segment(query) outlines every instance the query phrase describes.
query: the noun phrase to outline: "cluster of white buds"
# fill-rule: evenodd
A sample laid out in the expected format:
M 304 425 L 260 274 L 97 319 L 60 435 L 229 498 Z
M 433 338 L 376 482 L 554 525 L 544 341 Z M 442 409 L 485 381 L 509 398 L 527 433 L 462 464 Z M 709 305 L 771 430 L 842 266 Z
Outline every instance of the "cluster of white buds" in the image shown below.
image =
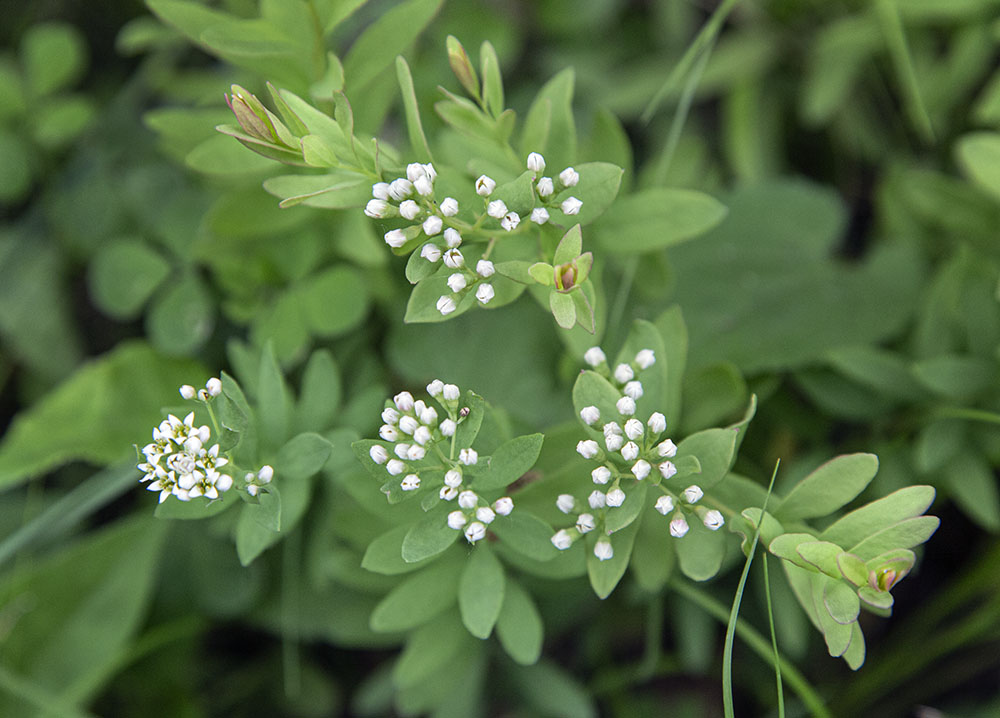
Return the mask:
M 648 348 L 639 350 L 631 362 L 609 367 L 605 353 L 598 347 L 593 347 L 584 354 L 584 362 L 607 379 L 621 394 L 615 405 L 616 417 L 602 417 L 598 406 L 586 406 L 579 412 L 583 423 L 591 427 L 601 426 L 604 439 L 603 446 L 594 439 L 585 439 L 578 442 L 576 451 L 585 459 L 597 461 L 600 465 L 591 471 L 592 480 L 599 488 L 592 491 L 587 500 L 590 509 L 598 514 L 597 524 L 602 526 L 606 510 L 621 507 L 626 499 L 625 485 L 638 486 L 638 482 L 647 480 L 663 493 L 655 502 L 655 509 L 665 516 L 671 515 L 670 534 L 679 538 L 688 532 L 687 516 L 694 514 L 711 530 L 718 530 L 725 523 L 721 512 L 694 506 L 705 496 L 701 488 L 692 484 L 677 495 L 660 483 L 673 477 L 679 472 L 674 460 L 678 449 L 673 440 L 664 436 L 667 426 L 664 414 L 654 411 L 645 422 L 635 417 L 637 402 L 645 393 L 638 374 L 656 364 L 655 352 Z M 567 549 L 581 535 L 596 527 L 592 513 L 579 515 L 576 527 L 559 530 L 552 538 L 553 545 L 562 550 Z M 614 556 L 611 544 L 602 538 L 595 546 L 594 552 L 599 559 L 606 560 Z M 576 501 L 572 495 L 564 494 L 557 499 L 557 507 L 564 513 L 573 512 Z
M 493 285 L 488 281 L 496 272 L 493 262 L 486 259 L 480 259 L 477 263 L 474 271 L 464 265 L 464 261 L 458 249 L 448 250 L 445 256 L 445 265 L 457 270 L 448 277 L 447 283 L 451 291 L 451 295 L 443 295 L 438 299 L 436 306 L 441 315 L 448 315 L 456 310 L 459 302 L 466 293 L 473 292 L 478 302 L 483 305 L 487 305 L 493 300 L 495 293 Z M 449 262 L 449 255 L 456 261 Z
M 246 490 L 248 494 L 252 497 L 258 496 L 262 488 L 271 482 L 274 474 L 273 469 L 270 465 L 265 465 L 255 473 L 251 472 L 247 472 L 245 476 Z
M 546 161 L 539 152 L 531 152 L 527 157 L 526 166 L 533 174 L 533 185 L 534 195 L 542 203 L 542 207 L 533 207 L 529 217 L 530 221 L 539 225 L 546 224 L 550 220 L 549 210 L 557 206 L 566 215 L 577 215 L 582 207 L 582 201 L 572 195 L 561 201 L 555 200 L 556 196 L 564 190 L 576 186 L 579 181 L 579 174 L 570 166 L 560 173 L 555 181 L 551 177 L 541 176 L 546 167 Z M 510 211 L 503 200 L 490 198 L 497 186 L 495 180 L 483 174 L 476 181 L 476 192 L 486 200 L 486 211 L 489 216 L 499 220 L 501 228 L 509 232 L 517 228 L 522 219 L 517 212 Z
M 428 237 L 435 237 L 445 231 L 445 242 L 454 247 L 461 243 L 461 238 L 453 228 L 444 229 L 446 218 L 455 216 L 459 209 L 457 200 L 448 196 L 439 203 L 434 199 L 434 182 L 438 174 L 432 164 L 410 163 L 406 169 L 406 177 L 401 177 L 388 182 L 379 182 L 372 186 L 373 199 L 368 202 L 364 211 L 367 216 L 377 219 L 400 217 L 415 224 L 409 227 L 391 230 L 384 235 L 384 240 L 390 247 L 399 248 L 422 233 Z M 421 255 L 428 257 L 434 253 L 428 247 L 434 247 L 440 256 L 440 246 L 429 244 Z
M 150 482 L 146 489 L 160 492 L 159 503 L 172 494 L 184 502 L 200 496 L 213 501 L 233 486 L 233 478 L 219 470 L 230 462 L 225 456 L 220 456 L 220 445 L 216 443 L 206 448 L 211 440 L 211 431 L 207 425 L 194 427 L 194 412 L 190 412 L 183 420 L 172 414 L 151 431 L 153 440 L 142 449 L 145 460 L 136 467 L 145 473 L 140 482 Z M 181 390 L 182 395 L 187 395 L 187 389 L 191 389 L 191 399 L 195 396 L 194 389 L 186 385 Z
M 222 383 L 219 378 L 213 377 L 207 381 L 204 389 L 196 390 L 192 385 L 183 385 L 179 388 L 179 392 L 184 399 L 189 400 L 197 398 L 201 401 L 206 402 L 210 401 L 222 393 Z
M 486 527 L 490 524 L 499 516 L 508 516 L 514 508 L 513 500 L 509 497 L 502 497 L 496 500 L 491 504 L 471 490 L 464 490 L 457 493 L 457 503 L 460 508 L 449 513 L 447 517 L 447 525 L 454 530 L 464 530 L 464 535 L 469 543 L 475 543 L 486 536 Z

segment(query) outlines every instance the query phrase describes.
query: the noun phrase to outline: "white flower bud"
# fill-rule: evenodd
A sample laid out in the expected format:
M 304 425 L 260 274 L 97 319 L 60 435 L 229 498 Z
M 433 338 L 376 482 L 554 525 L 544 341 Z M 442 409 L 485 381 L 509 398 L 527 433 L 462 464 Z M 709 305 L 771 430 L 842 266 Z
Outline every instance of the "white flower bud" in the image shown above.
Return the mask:
M 384 234 L 384 240 L 387 245 L 393 248 L 400 248 L 407 242 L 407 238 L 402 229 L 394 229 Z
M 389 184 L 389 194 L 391 198 L 397 201 L 401 201 L 407 198 L 413 191 L 413 184 L 408 179 L 402 178 L 398 178 Z
M 423 164 L 419 163 L 409 163 L 406 168 L 406 176 L 409 181 L 414 182 L 421 177 L 426 176 L 426 171 Z
M 222 391 L 222 383 L 220 379 L 213 377 L 208 380 L 206 384 L 206 389 L 212 397 L 216 397 L 220 395 Z
M 370 457 L 375 464 L 383 465 L 388 459 L 388 452 L 384 446 L 376 444 L 370 448 Z
M 198 436 L 192 436 L 184 441 L 183 446 L 185 452 L 196 455 L 200 452 L 204 444 Z
M 669 479 L 677 473 L 677 468 L 671 461 L 666 461 L 661 463 L 658 468 L 663 479 Z
M 442 421 L 439 427 L 441 434 L 446 437 L 453 436 L 457 427 L 455 421 L 449 418 Z
M 183 399 L 189 400 L 194 399 L 196 395 L 196 391 L 194 387 L 190 385 L 183 385 L 179 388 L 179 392 Z
M 464 274 L 460 273 L 453 273 L 448 278 L 447 283 L 452 292 L 457 293 L 463 290 L 467 285 L 467 280 Z
M 634 373 L 631 367 L 628 364 L 622 363 L 615 367 L 613 374 L 615 381 L 620 384 L 624 384 L 634 378 Z
M 577 530 L 582 534 L 588 533 L 588 532 L 593 530 L 596 526 L 593 515 L 587 513 L 579 514 L 576 526 Z
M 621 456 L 627 461 L 633 461 L 638 458 L 639 452 L 639 446 L 634 442 L 630 441 L 621 448 Z
M 406 458 L 412 461 L 418 461 L 423 459 L 426 454 L 426 450 L 421 444 L 413 444 L 408 449 Z M 419 434 L 421 429 L 425 429 L 427 427 L 422 427 L 415 432 Z
M 594 425 L 600 418 L 600 414 L 599 409 L 595 406 L 591 405 L 583 408 L 580 413 L 581 418 L 586 425 Z
M 615 488 L 606 493 L 606 502 L 609 507 L 620 507 L 623 503 L 626 497 L 625 492 L 619 488 Z
M 440 204 L 439 208 L 442 215 L 446 217 L 450 217 L 454 216 L 458 213 L 459 207 L 457 200 L 451 197 L 446 197 Z
M 432 407 L 425 407 L 420 410 L 419 416 L 420 422 L 426 426 L 431 427 L 437 423 L 438 417 L 436 410 Z
M 246 491 L 249 496 L 254 497 L 258 495 L 260 490 L 258 486 L 254 484 L 246 485 Z M 181 500 L 188 500 L 183 498 L 178 494 L 178 498 L 181 498 Z
M 454 384 L 444 384 L 442 395 L 445 401 L 457 401 L 460 396 L 460 390 L 458 386 Z
M 662 495 L 657 500 L 655 504 L 655 508 L 660 514 L 666 515 L 674 510 L 674 502 L 672 497 L 667 495 Z
M 553 180 L 549 177 L 542 177 L 538 179 L 536 187 L 539 196 L 544 198 L 552 195 L 554 191 L 554 185 Z
M 697 503 L 704 495 L 702 489 L 696 485 L 691 485 L 682 492 L 683 497 L 685 501 L 691 504 Z
M 530 221 L 539 225 L 543 225 L 547 223 L 550 217 L 548 211 L 544 208 L 534 208 L 530 215 Z
M 464 257 L 459 249 L 455 248 L 451 248 L 444 253 L 443 257 L 444 265 L 452 269 L 456 269 L 462 267 L 464 264 Z
M 579 180 L 579 176 L 573 167 L 568 167 L 559 174 L 560 183 L 567 188 L 575 186 Z
M 654 351 L 650 349 L 641 349 L 635 357 L 635 362 L 641 369 L 645 370 L 652 366 L 656 362 Z
M 399 435 L 398 429 L 392 425 L 386 424 L 380 427 L 379 434 L 381 438 L 387 441 L 395 441 Z
M 630 416 L 635 414 L 636 409 L 635 400 L 628 396 L 624 396 L 616 402 L 616 407 L 619 413 L 625 416 Z
M 623 389 L 624 394 L 632 398 L 633 400 L 638 401 L 643 395 L 643 388 L 641 382 L 637 380 L 633 380 L 626 383 Z
M 717 510 L 709 510 L 704 514 L 703 521 L 704 525 L 711 530 L 716 531 L 724 525 L 725 521 L 723 515 Z
M 463 475 L 459 470 L 451 469 L 444 475 L 444 482 L 447 486 L 455 488 L 461 485 L 463 479 Z
M 577 215 L 582 207 L 582 201 L 575 197 L 571 196 L 561 203 L 560 207 L 565 215 Z
M 556 548 L 560 550 L 565 550 L 571 547 L 573 541 L 571 536 L 568 531 L 564 529 L 561 529 L 552 536 L 551 541 Z
M 468 522 L 464 512 L 456 510 L 449 513 L 447 519 L 448 526 L 455 530 L 460 530 Z
M 465 537 L 469 543 L 474 543 L 485 537 L 486 531 L 485 525 L 481 522 L 475 521 L 467 526 L 464 532 Z
M 415 441 L 421 446 L 425 446 L 431 439 L 431 433 L 427 426 L 418 426 L 415 430 L 413 435 Z
M 591 509 L 597 509 L 605 507 L 607 503 L 607 498 L 604 492 L 597 490 L 593 490 L 588 497 L 588 503 Z
M 609 452 L 614 452 L 622 449 L 625 440 L 621 434 L 613 433 L 605 434 L 605 443 L 606 447 Z
M 492 508 L 484 506 L 478 508 L 476 511 L 476 517 L 481 523 L 489 525 L 496 518 L 496 514 Z
M 500 223 L 503 229 L 509 232 L 514 230 L 520 224 L 520 216 L 515 212 L 511 211 L 504 215 Z
M 647 461 L 640 459 L 633 465 L 631 470 L 636 479 L 642 480 L 648 476 L 651 470 L 651 466 Z
M 387 215 L 390 205 L 386 200 L 376 199 L 372 199 L 367 202 L 364 212 L 368 217 L 375 219 L 383 218 Z
M 676 538 L 682 538 L 689 531 L 689 526 L 686 520 L 682 517 L 671 520 L 669 525 L 669 529 L 672 536 Z
M 533 152 L 528 155 L 526 165 L 528 170 L 537 173 L 544 171 L 546 164 L 543 156 L 537 152 Z
M 659 412 L 654 412 L 649 418 L 647 425 L 649 428 L 651 433 L 656 434 L 662 433 L 666 428 L 666 423 L 665 416 Z
M 408 458 L 409 448 L 410 450 L 411 445 L 406 443 L 399 443 L 394 446 L 394 454 L 399 458 L 404 460 Z
M 606 466 L 601 466 L 594 469 L 591 473 L 592 479 L 595 484 L 603 485 L 608 483 L 611 478 L 611 470 Z
M 231 488 L 233 484 L 233 478 L 225 474 L 222 474 L 216 479 L 215 486 L 218 491 L 225 492 Z
M 444 316 L 448 315 L 456 310 L 457 306 L 455 302 L 451 297 L 443 295 L 437 300 L 436 305 L 437 310 Z
M 408 220 L 414 220 L 421 212 L 420 206 L 414 200 L 404 200 L 399 207 L 399 212 L 402 217 Z
M 390 197 L 390 185 L 385 182 L 379 182 L 374 184 L 373 183 L 372 192 L 373 197 L 380 200 L 388 200 Z
M 484 305 L 489 303 L 495 297 L 495 291 L 492 284 L 484 283 L 479 285 L 476 292 L 476 297 L 479 302 Z
M 557 508 L 563 513 L 566 514 L 570 513 L 575 507 L 575 498 L 569 494 L 561 494 L 557 497 L 556 504 Z
M 435 264 L 441 257 L 441 250 L 435 245 L 431 243 L 427 243 L 422 247 L 420 256 L 430 262 Z
M 450 249 L 454 249 L 462 244 L 462 237 L 457 229 L 449 227 L 445 229 L 443 235 L 446 246 Z
M 582 440 L 578 442 L 576 449 L 581 456 L 586 459 L 592 459 L 596 457 L 600 451 L 600 448 L 596 441 L 592 440 Z
M 387 407 L 382 411 L 381 416 L 382 419 L 385 424 L 390 424 L 394 425 L 398 423 L 400 415 L 398 410 L 391 407 Z
M 621 426 L 616 422 L 612 421 L 607 423 L 603 425 L 603 432 L 606 437 L 613 434 L 621 436 L 623 434 L 623 430 Z
M 443 220 L 439 217 L 435 215 L 431 215 L 423 222 L 422 227 L 425 234 L 429 236 L 434 236 L 441 232 L 443 225 Z
M 413 182 L 413 186 L 417 193 L 422 196 L 429 196 L 433 194 L 433 183 L 431 179 L 425 175 L 424 175 Z
M 420 485 L 420 478 L 415 474 L 408 474 L 401 482 L 401 488 L 405 491 L 412 491 L 418 489 Z
M 460 449 L 459 456 L 459 461 L 464 465 L 469 466 L 476 465 L 478 461 L 478 455 L 477 451 L 471 448 Z
M 603 561 L 611 559 L 614 554 L 610 541 L 602 539 L 597 542 L 594 547 L 594 554 L 599 560 Z
M 657 449 L 659 456 L 671 458 L 675 456 L 677 451 L 677 447 L 672 440 L 668 439 L 658 444 Z
M 475 186 L 476 192 L 478 195 L 486 197 L 492 194 L 496 187 L 496 181 L 485 175 L 481 175 L 476 181 Z
M 487 206 L 487 215 L 496 219 L 501 219 L 508 211 L 507 207 L 504 201 L 500 200 L 493 200 Z
M 513 500 L 509 497 L 501 497 L 494 502 L 493 509 L 498 515 L 505 516 L 509 515 L 512 511 L 514 507 Z
M 207 402 L 211 398 L 206 389 L 202 389 L 197 392 L 197 396 L 200 401 Z
M 636 440 L 643 436 L 644 432 L 644 426 L 641 421 L 633 418 L 626 421 L 624 428 L 624 432 L 627 437 L 632 440 Z
M 476 507 L 478 503 L 478 495 L 473 491 L 467 490 L 461 492 L 458 497 L 459 506 L 464 509 L 472 509 Z
M 432 181 L 436 180 L 437 173 L 431 162 L 423 165 L 427 177 Z
M 590 366 L 596 368 L 606 361 L 606 357 L 604 353 L 600 348 L 595 346 L 587 350 L 584 355 L 584 361 Z
M 491 278 L 495 273 L 495 266 L 493 262 L 489 260 L 481 259 L 477 262 L 476 269 L 476 273 L 483 278 Z
M 406 434 L 412 435 L 419 425 L 416 419 L 411 416 L 401 416 L 399 423 L 399 429 Z
M 442 381 L 438 379 L 435 379 L 427 385 L 426 389 L 429 395 L 433 397 L 436 397 L 442 393 L 444 385 Z
M 446 501 L 451 501 L 455 499 L 459 493 L 457 489 L 453 487 L 444 486 L 439 489 L 439 498 Z
M 389 474 L 395 476 L 401 474 L 406 469 L 406 465 L 401 461 L 397 459 L 392 459 L 387 462 L 386 467 Z

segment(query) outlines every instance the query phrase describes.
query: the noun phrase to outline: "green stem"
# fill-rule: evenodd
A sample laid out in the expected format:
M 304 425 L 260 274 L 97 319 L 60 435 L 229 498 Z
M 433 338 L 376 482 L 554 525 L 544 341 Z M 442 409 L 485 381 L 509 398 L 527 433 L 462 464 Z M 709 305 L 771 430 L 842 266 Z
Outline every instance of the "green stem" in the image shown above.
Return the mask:
M 778 661 L 784 678 L 816 718 L 833 718 L 833 714 L 827 709 L 823 699 L 794 665 L 784 658 L 779 657 Z M 729 616 L 729 609 L 702 590 L 686 582 L 675 580 L 670 584 L 677 592 L 700 607 L 723 624 L 727 623 Z M 774 660 L 771 645 L 763 636 L 748 624 L 742 621 L 737 621 L 735 631 L 748 647 L 769 664 Z
M 778 702 L 778 714 L 779 718 L 784 718 L 785 714 L 784 705 L 784 698 L 781 674 L 780 655 L 778 650 L 770 586 L 768 568 L 767 553 L 765 550 L 762 554 L 762 560 L 765 585 L 765 593 L 773 651 Z

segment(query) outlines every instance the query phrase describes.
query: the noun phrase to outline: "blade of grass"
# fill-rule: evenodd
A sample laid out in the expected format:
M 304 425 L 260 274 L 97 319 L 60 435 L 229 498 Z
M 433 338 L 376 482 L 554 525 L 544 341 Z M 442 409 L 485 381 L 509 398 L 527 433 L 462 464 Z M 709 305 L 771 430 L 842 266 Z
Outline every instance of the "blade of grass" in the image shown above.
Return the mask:
M 735 714 L 732 691 L 732 653 L 738 615 L 749 572 L 760 536 L 760 528 L 763 523 L 763 518 L 773 487 L 780 464 L 780 459 L 775 465 L 765 499 L 761 508 L 761 515 L 750 546 L 747 557 L 729 615 L 725 639 L 723 663 L 723 674 L 722 678 L 723 686 L 724 714 L 726 718 L 735 718 Z M 775 661 L 776 667 L 779 662 Z
M 890 56 L 895 67 L 903 96 L 904 106 L 911 122 L 924 141 L 932 144 L 935 139 L 932 123 L 921 95 L 916 73 L 897 6 L 893 0 L 876 0 L 875 8 L 881 24 Z
M 765 584 L 765 592 L 767 609 L 773 650 L 778 702 L 778 718 L 784 718 L 785 714 L 784 706 L 783 683 L 782 685 L 780 658 L 778 650 L 769 580 L 767 554 L 766 551 L 762 555 L 762 561 Z
M 675 66 L 664 83 L 644 110 L 641 118 L 644 123 L 648 123 L 662 102 L 688 72 L 690 68 L 702 53 L 713 44 L 721 28 L 722 24 L 739 0 L 725 0 L 716 9 Z

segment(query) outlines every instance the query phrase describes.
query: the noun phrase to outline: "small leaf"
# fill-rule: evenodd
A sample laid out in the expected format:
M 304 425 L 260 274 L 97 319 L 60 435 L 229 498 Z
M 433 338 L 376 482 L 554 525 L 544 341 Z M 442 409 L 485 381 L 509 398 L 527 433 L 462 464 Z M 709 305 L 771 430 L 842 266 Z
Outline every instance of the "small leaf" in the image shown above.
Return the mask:
M 688 533 L 683 537 L 674 541 L 681 571 L 694 581 L 704 581 L 716 576 L 721 566 L 726 553 L 725 540 L 725 532 L 709 530 L 701 521 L 691 521 Z
M 258 415 L 261 440 L 266 444 L 275 447 L 281 446 L 288 436 L 291 405 L 289 392 L 276 358 L 272 343 L 268 342 L 262 352 L 258 370 L 257 390 L 258 394 Z
M 556 249 L 553 260 L 553 264 L 557 266 L 567 263 L 577 258 L 582 252 L 582 234 L 580 225 L 576 224 L 563 235 Z
M 397 78 L 399 85 L 403 102 L 410 145 L 418 162 L 431 162 L 433 158 L 423 129 L 412 77 L 408 64 L 402 56 L 397 56 L 396 61 Z M 449 47 L 449 57 L 451 57 L 450 45 Z M 448 41 L 452 39 L 450 35 Z
M 494 117 L 499 118 L 504 111 L 504 89 L 497 54 L 492 44 L 488 41 L 484 41 L 480 49 L 480 62 L 482 78 L 482 95 L 488 109 Z
M 966 174 L 982 187 L 993 194 L 995 198 L 1000 199 L 1000 133 L 994 132 L 975 132 L 963 136 L 959 141 L 957 147 L 957 157 Z
M 678 446 L 676 455 L 678 459 L 691 455 L 699 460 L 702 472 L 695 475 L 699 487 L 706 491 L 724 478 L 734 461 L 738 432 L 732 429 L 713 428 L 701 431 L 684 439 Z
M 325 438 L 317 433 L 306 432 L 297 435 L 290 440 L 279 450 L 275 463 L 276 475 L 293 480 L 303 480 L 319 472 L 328 460 L 332 450 L 332 444 Z
M 856 586 L 862 586 L 868 583 L 868 570 L 864 561 L 855 555 L 847 552 L 844 552 L 838 555 L 837 560 L 838 567 L 842 576 Z
M 474 548 L 459 582 L 458 601 L 463 623 L 472 635 L 482 639 L 488 638 L 500 614 L 504 598 L 505 588 L 505 575 L 502 565 L 490 549 L 488 544 L 484 542 Z
M 825 463 L 796 484 L 774 512 L 775 517 L 782 522 L 828 515 L 853 499 L 864 490 L 874 477 L 878 469 L 878 458 L 872 454 L 859 454 L 838 456 Z
M 842 624 L 849 624 L 857 621 L 860 610 L 860 601 L 857 593 L 844 583 L 837 581 L 827 582 L 824 588 L 823 603 L 826 610 L 835 621 Z
M 440 554 L 449 548 L 462 533 L 448 526 L 444 511 L 436 511 L 410 527 L 402 540 L 401 553 L 403 561 L 407 563 L 417 563 Z
M 505 586 L 503 604 L 496 625 L 497 636 L 504 649 L 513 660 L 522 665 L 531 665 L 537 662 L 541 652 L 543 635 L 543 623 L 538 610 L 529 593 L 523 589 L 518 582 L 508 577 Z
M 548 561 L 555 558 L 559 552 L 551 542 L 554 532 L 551 526 L 533 514 L 516 507 L 509 516 L 497 518 L 490 526 L 490 530 L 509 548 L 531 559 L 538 561 Z
M 396 575 L 414 571 L 430 562 L 430 558 L 423 561 L 408 563 L 402 557 L 402 544 L 412 527 L 404 525 L 396 527 L 379 536 L 370 543 L 366 550 L 361 564 L 363 568 L 376 573 L 387 575 Z
M 935 496 L 935 489 L 930 486 L 911 486 L 906 487 L 875 501 L 869 503 L 847 514 L 826 529 L 819 537 L 823 540 L 846 546 L 855 545 L 885 527 L 893 525 L 900 521 L 920 515 L 931 505 Z
M 594 228 L 596 243 L 609 252 L 628 254 L 656 251 L 703 234 L 720 223 L 728 213 L 725 206 L 709 195 L 689 190 L 666 188 L 651 188 L 621 199 L 605 212 Z
M 841 547 L 827 541 L 809 541 L 798 544 L 796 550 L 801 557 L 812 566 L 833 578 L 839 578 L 841 574 L 838 564 L 838 556 L 844 551 Z
M 647 484 L 639 481 L 636 486 L 628 491 L 624 503 L 619 507 L 608 510 L 605 522 L 605 529 L 610 534 L 617 532 L 630 525 L 638 518 L 641 511 L 646 506 Z
M 141 311 L 146 301 L 169 274 L 170 264 L 156 251 L 139 241 L 118 241 L 106 245 L 97 252 L 89 268 L 88 277 L 91 296 L 100 309 L 114 318 L 127 319 L 136 317 Z
M 460 572 L 465 563 L 451 560 L 435 562 L 402 582 L 380 601 L 371 614 L 370 624 L 372 629 L 379 632 L 401 632 L 417 627 L 455 604 Z
M 458 39 L 449 34 L 446 39 L 446 46 L 449 63 L 453 72 L 468 94 L 476 100 L 480 99 L 480 91 L 478 78 L 467 52 Z
M 576 322 L 576 308 L 573 298 L 566 294 L 554 290 L 549 292 L 549 300 L 550 308 L 557 324 L 564 329 L 572 329 Z
M 868 605 L 876 609 L 885 610 L 891 609 L 894 603 L 894 599 L 890 593 L 886 591 L 879 591 L 868 586 L 862 586 L 858 591 L 858 597 Z
M 866 561 L 888 551 L 903 548 L 912 548 L 926 542 L 936 530 L 941 521 L 936 516 L 919 516 L 910 519 L 906 519 L 873 534 L 848 550 L 852 553 Z
M 342 393 L 340 370 L 329 350 L 322 349 L 313 352 L 306 366 L 303 374 L 301 394 L 298 401 L 295 413 L 295 423 L 300 431 L 323 431 L 332 425 L 340 407 Z
M 639 524 L 633 521 L 629 526 L 609 537 L 593 538 L 594 532 L 587 537 L 587 569 L 591 585 L 598 598 L 605 599 L 615 588 L 623 576 L 628 566 Z M 614 553 L 610 559 L 601 561 L 594 553 L 594 545 L 599 540 L 610 541 Z

